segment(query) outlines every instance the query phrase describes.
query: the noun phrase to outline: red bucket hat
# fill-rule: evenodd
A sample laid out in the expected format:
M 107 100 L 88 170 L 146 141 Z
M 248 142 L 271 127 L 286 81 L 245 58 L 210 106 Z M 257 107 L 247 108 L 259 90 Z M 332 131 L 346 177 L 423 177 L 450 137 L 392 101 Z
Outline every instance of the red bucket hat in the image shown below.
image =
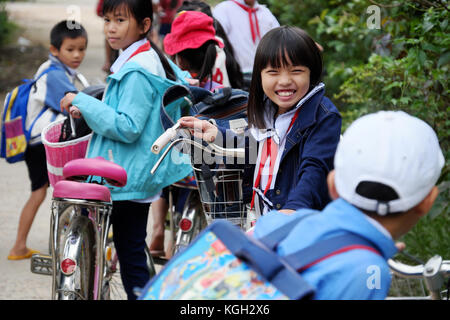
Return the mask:
M 204 13 L 195 11 L 187 11 L 180 14 L 173 22 L 171 28 L 171 32 L 164 37 L 164 49 L 167 54 L 173 55 L 186 49 L 195 49 L 201 47 L 207 40 L 214 40 L 218 44 L 220 48 L 224 47 L 223 43 L 215 38 L 215 30 L 213 24 L 213 19 Z

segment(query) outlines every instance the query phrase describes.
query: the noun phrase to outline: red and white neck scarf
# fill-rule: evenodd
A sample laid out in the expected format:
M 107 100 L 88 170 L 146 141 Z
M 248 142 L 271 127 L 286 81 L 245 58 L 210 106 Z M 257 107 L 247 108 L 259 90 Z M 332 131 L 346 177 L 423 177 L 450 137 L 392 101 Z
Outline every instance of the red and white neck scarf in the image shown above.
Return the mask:
M 256 12 L 259 8 L 252 8 L 238 2 L 234 0 L 232 0 L 232 1 L 244 10 L 248 12 L 249 18 L 250 27 L 252 36 L 253 43 L 255 43 L 257 39 L 261 39 L 259 25 L 257 17 Z M 253 20 L 252 15 L 253 17 L 254 15 L 254 23 Z

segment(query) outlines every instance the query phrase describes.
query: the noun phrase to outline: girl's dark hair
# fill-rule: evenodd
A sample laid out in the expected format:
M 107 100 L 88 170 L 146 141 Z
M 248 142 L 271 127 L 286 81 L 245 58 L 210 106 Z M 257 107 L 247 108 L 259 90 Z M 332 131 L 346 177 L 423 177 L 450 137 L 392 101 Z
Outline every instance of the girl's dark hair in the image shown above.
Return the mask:
M 189 68 L 194 71 L 199 74 L 194 78 L 200 79 L 198 80 L 202 81 L 206 79 L 212 80 L 213 72 L 213 66 L 214 68 L 217 53 L 216 52 L 216 42 L 212 40 L 207 40 L 203 45 L 198 48 L 194 49 L 186 49 L 178 53 L 177 54 L 185 60 L 189 64 Z
M 222 39 L 224 44 L 224 50 L 226 57 L 226 67 L 230 84 L 232 88 L 242 88 L 244 84 L 242 71 L 234 55 L 234 51 L 232 46 L 221 24 L 213 17 L 210 6 L 206 2 L 199 0 L 185 0 L 182 4 L 178 11 L 199 11 L 205 13 L 213 19 L 213 23 L 216 35 Z
M 270 31 L 264 35 L 259 44 L 256 51 L 250 89 L 249 100 L 247 110 L 249 125 L 262 129 L 265 128 L 263 107 L 265 96 L 262 86 L 261 75 L 262 70 L 268 66 L 279 68 L 288 64 L 288 58 L 293 65 L 301 65 L 310 68 L 310 90 L 320 83 L 322 72 L 322 57 L 320 51 L 311 37 L 303 30 L 297 27 L 287 26 L 281 26 Z
M 153 10 L 152 1 L 148 0 L 104 0 L 102 12 L 103 14 L 114 11 L 124 5 L 130 13 L 136 20 L 138 24 L 142 24 L 144 19 L 148 17 L 153 21 Z M 161 62 L 166 74 L 166 77 L 171 80 L 175 81 L 176 77 L 174 72 L 167 59 L 157 46 L 153 42 L 149 40 L 153 49 L 155 50 Z M 142 35 L 142 39 L 143 38 L 147 37 L 151 27 L 148 32 Z

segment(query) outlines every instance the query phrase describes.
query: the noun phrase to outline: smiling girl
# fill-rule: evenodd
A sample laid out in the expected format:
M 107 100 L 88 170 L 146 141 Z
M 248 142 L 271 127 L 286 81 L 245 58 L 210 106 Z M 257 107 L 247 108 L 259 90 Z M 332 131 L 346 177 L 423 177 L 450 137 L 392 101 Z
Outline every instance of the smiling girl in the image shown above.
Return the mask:
M 158 158 L 149 151 L 152 144 L 163 131 L 160 121 L 160 107 L 163 93 L 171 86 L 179 82 L 186 84 L 183 79 L 189 75 L 167 60 L 146 38 L 150 28 L 153 14 L 151 0 L 105 0 L 103 8 L 104 22 L 104 32 L 109 43 L 113 49 L 122 49 L 123 51 L 111 68 L 112 73 L 107 80 L 107 86 L 102 102 L 83 93 L 68 93 L 61 101 L 61 108 L 73 113 L 80 112 L 94 133 L 90 142 L 87 158 L 99 156 L 112 160 L 126 169 L 128 176 L 127 186 L 120 188 L 112 188 L 113 209 L 111 218 L 115 245 L 118 255 L 124 287 L 129 299 L 135 299 L 133 288 L 138 287 L 143 288 L 149 279 L 145 254 L 147 222 L 150 203 L 158 198 L 162 188 L 182 179 L 191 172 L 190 166 L 166 161 L 162 163 L 163 169 L 156 175 L 152 175 L 148 172 Z M 175 118 L 180 118 L 181 110 L 175 106 L 166 110 Z
M 333 159 L 340 136 L 341 124 L 341 117 L 337 109 L 329 99 L 324 96 L 325 86 L 320 82 L 322 71 L 322 58 L 319 49 L 306 32 L 296 27 L 283 26 L 270 31 L 261 39 L 256 53 L 247 111 L 249 126 L 246 136 L 247 158 L 244 175 L 244 189 L 251 204 L 261 215 L 273 209 L 289 213 L 301 208 L 322 209 L 330 200 L 326 185 L 327 173 L 333 169 Z M 207 140 L 215 140 L 218 130 L 229 142 L 236 135 L 223 128 L 218 128 L 208 122 L 189 117 L 180 119 L 181 125 L 201 131 L 195 134 Z

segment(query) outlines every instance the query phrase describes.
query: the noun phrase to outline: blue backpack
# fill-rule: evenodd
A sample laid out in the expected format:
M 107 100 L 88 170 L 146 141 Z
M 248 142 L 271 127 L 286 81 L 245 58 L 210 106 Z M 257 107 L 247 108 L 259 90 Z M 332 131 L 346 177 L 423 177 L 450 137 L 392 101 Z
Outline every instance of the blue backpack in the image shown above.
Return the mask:
M 27 146 L 30 139 L 31 132 L 36 122 L 40 117 L 49 107 L 44 106 L 41 111 L 33 122 L 28 130 L 26 130 L 27 109 L 30 92 L 35 86 L 35 84 L 39 78 L 51 71 L 56 69 L 56 67 L 51 66 L 40 74 L 36 79 L 25 79 L 23 84 L 19 85 L 10 92 L 7 95 L 2 116 L 2 120 L 0 148 L 0 157 L 5 158 L 7 162 L 12 163 L 24 160 Z
M 350 250 L 361 249 L 379 251 L 376 245 L 356 234 L 342 234 L 316 243 L 282 258 L 275 250 L 278 245 L 301 220 L 310 214 L 302 216 L 295 217 L 294 221 L 277 226 L 263 237 L 258 239 L 249 236 L 228 221 L 221 219 L 216 220 L 201 232 L 188 247 L 171 258 L 161 271 L 149 281 L 139 296 L 139 300 L 187 300 L 206 299 L 247 300 L 310 299 L 314 297 L 315 289 L 302 277 L 301 273 L 315 264 L 333 256 Z

